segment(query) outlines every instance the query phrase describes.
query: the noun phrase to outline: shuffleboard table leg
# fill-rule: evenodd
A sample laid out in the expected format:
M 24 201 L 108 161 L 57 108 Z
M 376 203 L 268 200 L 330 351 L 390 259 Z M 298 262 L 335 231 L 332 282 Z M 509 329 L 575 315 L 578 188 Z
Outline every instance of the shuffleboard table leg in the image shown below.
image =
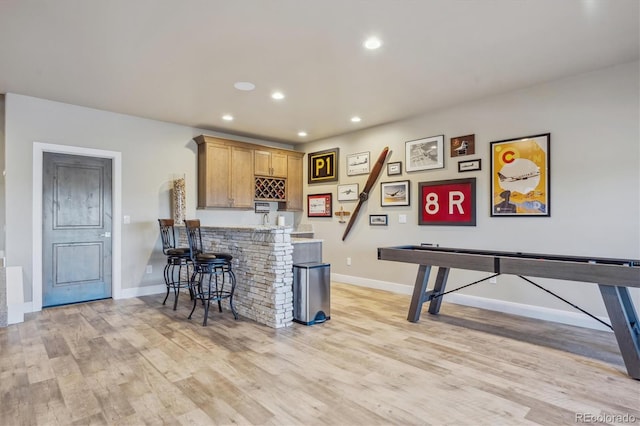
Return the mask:
M 437 274 L 431 299 L 428 311 L 431 314 L 436 314 L 438 313 L 443 299 L 440 294 L 445 291 L 446 283 L 448 278 L 449 268 L 440 267 Z M 437 295 L 439 297 L 432 297 Z
M 417 322 L 419 319 L 421 314 L 422 304 L 427 300 L 426 291 L 431 268 L 431 265 L 419 265 L 418 273 L 416 279 L 407 320 L 411 322 Z
M 599 284 L 599 288 L 603 298 L 606 309 L 628 373 L 632 378 L 640 380 L 640 326 L 636 312 L 627 287 L 613 286 Z

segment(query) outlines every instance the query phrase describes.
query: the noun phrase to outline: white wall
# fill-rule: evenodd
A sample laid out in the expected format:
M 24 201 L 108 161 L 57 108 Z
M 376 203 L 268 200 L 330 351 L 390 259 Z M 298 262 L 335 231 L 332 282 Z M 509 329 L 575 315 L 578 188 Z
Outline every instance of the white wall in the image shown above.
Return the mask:
M 431 242 L 446 246 L 582 255 L 640 258 L 640 193 L 639 66 L 636 62 L 516 91 L 407 120 L 301 146 L 307 152 L 340 146 L 340 183 L 359 183 L 361 189 L 367 176 L 346 177 L 345 155 L 368 150 L 375 159 L 385 144 L 393 150 L 389 161 L 404 161 L 404 141 L 441 134 L 448 138 L 475 132 L 477 157 L 482 159 L 483 171 L 457 174 L 457 163 L 447 156 L 444 170 L 408 173 L 390 178 L 384 172 L 381 181 L 408 179 L 412 180 L 412 206 L 381 208 L 378 184 L 346 242 L 340 241 L 344 228 L 337 219 L 301 219 L 314 225 L 317 237 L 324 239 L 324 259 L 332 264 L 332 273 L 343 281 L 390 288 L 409 293 L 415 278 L 416 266 L 376 260 L 376 247 Z M 254 213 L 222 210 L 196 212 L 196 146 L 191 137 L 208 131 L 12 94 L 6 95 L 6 251 L 8 266 L 22 266 L 25 300 L 31 300 L 32 254 L 32 143 L 39 142 L 121 151 L 123 175 L 122 214 L 131 216 L 131 225 L 123 225 L 122 264 L 122 289 L 161 284 L 164 260 L 158 239 L 157 218 L 170 216 L 169 190 L 172 178 L 185 173 L 187 185 L 187 216 L 218 224 L 259 223 L 262 218 Z M 490 141 L 551 132 L 551 218 L 489 218 L 488 150 Z M 478 177 L 477 227 L 431 227 L 417 226 L 417 182 L 474 176 Z M 501 277 L 497 285 L 484 284 L 464 291 L 468 295 L 553 309 L 572 309 L 530 286 L 509 277 Z M 596 286 L 579 283 L 539 280 L 560 294 L 598 315 L 606 315 Z M 478 278 L 476 272 L 452 271 L 449 287 Z M 389 214 L 389 227 L 369 227 L 367 215 L 377 213 Z M 337 192 L 335 184 L 306 186 L 305 193 Z M 397 224 L 398 213 L 408 214 L 408 224 Z M 154 275 L 144 275 L 145 265 L 154 264 Z M 345 210 L 352 210 L 355 203 L 344 203 Z M 345 257 L 352 257 L 352 266 L 346 266 Z M 293 214 L 287 213 L 287 224 L 294 220 Z
M 398 290 L 410 294 L 418 266 L 377 260 L 376 247 L 427 242 L 454 247 L 609 257 L 640 258 L 640 194 L 639 65 L 635 62 L 516 91 L 443 110 L 431 112 L 415 118 L 308 144 L 304 150 L 311 152 L 336 147 L 340 148 L 339 183 L 359 183 L 361 191 L 368 176 L 346 176 L 346 160 L 348 154 L 370 150 L 373 163 L 385 145 L 393 151 L 388 161 L 403 161 L 403 175 L 389 177 L 383 172 L 380 181 L 411 180 L 411 207 L 380 207 L 380 185 L 376 185 L 356 224 L 344 243 L 340 240 L 345 227 L 336 217 L 330 219 L 304 218 L 304 222 L 312 222 L 318 238 L 323 238 L 325 261 L 331 262 L 334 278 L 343 281 Z M 551 132 L 551 218 L 490 217 L 489 142 L 537 134 Z M 417 226 L 417 182 L 467 177 L 477 177 L 477 227 Z M 463 294 L 555 309 L 573 309 L 517 278 L 503 276 L 498 279 L 498 285 L 484 284 L 464 290 Z M 407 173 L 404 158 L 404 146 L 407 141 L 440 134 L 445 134 L 446 169 Z M 596 285 L 539 279 L 542 284 L 598 315 L 607 316 Z M 449 157 L 449 138 L 475 133 L 476 155 L 461 159 L 482 158 L 482 171 L 457 173 L 457 160 Z M 460 270 L 450 273 L 449 288 L 478 279 L 484 274 Z M 368 214 L 389 214 L 389 227 L 369 227 Z M 336 192 L 336 185 L 308 185 L 306 193 Z M 408 215 L 408 224 L 398 224 L 400 213 Z M 356 202 L 342 203 L 345 210 L 353 210 Z M 352 266 L 346 266 L 346 257 L 352 257 Z M 340 203 L 334 203 L 334 210 L 340 210 Z
M 33 143 L 38 142 L 122 152 L 122 214 L 131 216 L 131 224 L 122 226 L 122 288 L 126 289 L 163 284 L 162 269 L 166 260 L 161 250 L 157 219 L 171 216 L 170 193 L 173 179 L 184 174 L 186 178 L 187 196 L 187 216 L 200 218 L 204 224 L 261 223 L 262 216 L 250 211 L 226 210 L 196 211 L 196 156 L 197 146 L 191 138 L 202 133 L 291 149 L 291 146 L 214 133 L 177 125 L 13 94 L 6 94 L 6 101 L 6 253 L 8 266 L 22 266 L 25 301 L 32 300 L 32 159 Z M 146 264 L 153 265 L 153 274 L 145 274 Z M 293 213 L 286 213 L 288 225 L 293 222 Z
M 5 195 L 5 180 L 2 171 L 4 171 L 5 157 L 5 95 L 0 94 L 0 225 L 5 225 L 5 212 L 6 208 Z M 5 231 L 3 226 L 0 226 L 0 258 L 4 256 L 5 242 Z

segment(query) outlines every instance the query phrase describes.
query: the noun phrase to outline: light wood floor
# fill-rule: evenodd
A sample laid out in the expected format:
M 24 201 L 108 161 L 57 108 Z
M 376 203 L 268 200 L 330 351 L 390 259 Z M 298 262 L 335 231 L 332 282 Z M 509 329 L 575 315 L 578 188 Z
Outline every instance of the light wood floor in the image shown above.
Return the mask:
M 324 324 L 273 330 L 245 319 L 234 321 L 230 312 L 211 311 L 208 327 L 201 327 L 202 310 L 199 306 L 192 322 L 186 319 L 191 304 L 185 294 L 176 312 L 161 304 L 162 295 L 115 301 L 110 300 L 50 309 L 29 315 L 24 323 L 0 329 L 0 425 L 174 424 L 361 425 L 465 425 L 576 424 L 576 414 L 625 416 L 640 423 L 640 382 L 627 377 L 613 334 L 554 324 L 444 303 L 439 317 L 425 314 L 417 324 L 405 321 L 410 297 L 334 283 L 332 289 L 331 320 Z M 620 418 L 600 417 L 608 422 L 623 424 Z

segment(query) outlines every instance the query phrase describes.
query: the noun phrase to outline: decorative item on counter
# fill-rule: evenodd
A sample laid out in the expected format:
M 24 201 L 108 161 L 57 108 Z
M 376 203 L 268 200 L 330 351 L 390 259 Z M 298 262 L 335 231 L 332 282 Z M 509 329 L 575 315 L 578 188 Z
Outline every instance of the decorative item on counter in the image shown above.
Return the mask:
M 186 217 L 186 198 L 185 177 L 182 178 L 174 179 L 173 184 L 173 212 L 175 225 L 184 225 L 184 221 Z
M 350 212 L 346 211 L 344 211 L 342 205 L 339 212 L 338 210 L 335 214 L 341 219 L 339 219 L 339 223 L 346 223 L 345 219 L 343 218 L 350 216 Z
M 283 215 L 279 215 L 277 218 L 277 226 L 281 227 L 284 226 L 285 226 L 285 217 Z

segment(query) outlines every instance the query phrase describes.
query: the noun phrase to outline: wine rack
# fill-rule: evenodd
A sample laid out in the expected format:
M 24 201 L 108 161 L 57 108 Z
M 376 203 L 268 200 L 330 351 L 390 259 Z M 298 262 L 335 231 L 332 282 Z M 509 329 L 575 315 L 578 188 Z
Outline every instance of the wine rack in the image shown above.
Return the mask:
M 284 179 L 260 177 L 255 177 L 255 200 L 263 200 L 282 201 L 286 200 L 286 180 Z

